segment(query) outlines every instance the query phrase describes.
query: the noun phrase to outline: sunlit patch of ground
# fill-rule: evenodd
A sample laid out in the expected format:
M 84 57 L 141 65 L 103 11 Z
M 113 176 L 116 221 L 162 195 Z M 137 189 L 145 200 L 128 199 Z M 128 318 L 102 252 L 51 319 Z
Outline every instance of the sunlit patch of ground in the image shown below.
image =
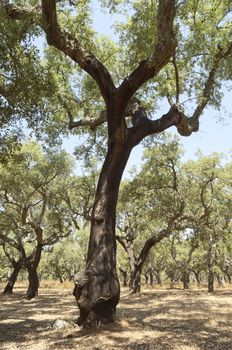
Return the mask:
M 201 289 L 184 291 L 180 289 L 144 289 L 142 295 L 138 296 L 127 295 L 122 297 L 118 310 L 117 322 L 113 325 L 107 326 L 100 325 L 99 329 L 82 331 L 72 323 L 77 318 L 77 309 L 72 292 L 72 284 L 67 283 L 62 286 L 58 284 L 52 285 L 48 282 L 43 282 L 41 286 L 39 296 L 31 301 L 25 299 L 25 286 L 19 285 L 12 296 L 0 295 L 0 350 L 54 350 L 58 349 L 103 350 L 119 349 L 134 350 L 232 350 L 232 286 L 218 290 L 212 294 L 208 294 L 206 290 Z M 51 327 L 56 319 L 66 320 L 71 323 L 67 329 L 56 330 Z M 122 295 L 127 293 L 123 290 Z

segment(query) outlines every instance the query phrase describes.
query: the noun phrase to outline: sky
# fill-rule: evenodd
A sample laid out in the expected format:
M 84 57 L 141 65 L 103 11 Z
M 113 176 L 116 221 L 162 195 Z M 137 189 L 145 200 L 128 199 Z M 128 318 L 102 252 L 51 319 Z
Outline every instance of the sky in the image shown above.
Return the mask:
M 225 117 L 227 114 L 232 113 L 232 91 L 228 91 L 225 86 L 223 89 L 224 95 L 221 112 L 215 110 L 211 108 L 206 109 L 200 121 L 200 128 L 198 132 L 193 134 L 189 137 L 181 137 L 181 143 L 184 149 L 184 153 L 183 160 L 194 159 L 199 150 L 206 156 L 214 152 L 223 153 L 231 157 L 232 143 L 232 118 Z M 108 35 L 115 40 L 118 38 L 112 26 L 115 20 L 123 20 L 123 17 L 116 17 L 102 11 L 98 1 L 94 0 L 92 5 L 93 17 L 93 26 L 96 31 L 101 34 Z M 139 144 L 133 150 L 124 173 L 124 176 L 128 176 L 128 172 L 134 165 L 138 170 L 141 164 L 142 148 Z M 65 148 L 70 152 L 72 152 L 77 143 L 76 137 L 72 137 L 64 142 Z M 161 107 L 159 112 L 162 114 L 167 113 L 167 106 L 165 105 Z M 175 126 L 167 131 L 177 134 Z M 224 111 L 228 111 L 225 115 Z M 219 119 L 226 119 L 223 121 Z M 160 113 L 159 115 L 156 117 L 160 117 Z

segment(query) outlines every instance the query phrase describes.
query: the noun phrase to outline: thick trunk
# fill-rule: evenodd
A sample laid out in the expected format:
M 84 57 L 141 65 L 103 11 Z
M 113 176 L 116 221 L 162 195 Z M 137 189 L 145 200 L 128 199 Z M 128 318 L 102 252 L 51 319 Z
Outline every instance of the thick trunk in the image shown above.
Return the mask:
M 38 274 L 36 269 L 32 267 L 33 268 L 28 268 L 28 275 L 29 283 L 27 291 L 27 299 L 29 300 L 37 296 L 38 295 L 39 281 Z
M 18 260 L 20 261 L 15 262 L 13 271 L 9 278 L 8 282 L 3 292 L 3 294 L 12 294 L 13 292 L 13 288 L 16 281 L 19 273 L 22 267 L 22 259 Z
M 183 287 L 185 289 L 189 289 L 189 275 L 188 271 L 184 270 L 182 273 L 182 277 Z
M 136 294 L 140 293 L 141 289 L 141 270 L 136 268 L 134 268 L 131 272 L 130 276 L 129 287 L 130 290 L 132 294 Z
M 208 291 L 209 293 L 214 292 L 214 274 L 212 270 L 209 270 L 208 273 Z
M 104 323 L 114 322 L 116 309 L 120 296 L 120 289 L 116 266 L 115 216 L 119 187 L 122 174 L 128 160 L 131 149 L 125 142 L 123 145 L 123 140 L 117 142 L 115 139 L 109 141 L 109 146 L 107 155 L 100 176 L 95 199 L 92 216 L 90 237 L 86 267 L 83 273 L 76 274 L 74 278 L 75 284 L 74 293 L 80 312 L 80 316 L 77 322 L 79 325 L 84 327 L 89 324 Z M 123 137 L 123 135 L 118 136 Z
M 29 300 L 37 296 L 38 294 L 39 282 L 39 278 L 37 273 L 37 269 L 41 258 L 42 248 L 42 244 L 40 243 L 38 243 L 36 247 L 34 259 L 33 261 L 27 261 L 26 264 L 25 264 L 28 271 L 28 277 L 29 283 L 27 291 L 27 299 Z

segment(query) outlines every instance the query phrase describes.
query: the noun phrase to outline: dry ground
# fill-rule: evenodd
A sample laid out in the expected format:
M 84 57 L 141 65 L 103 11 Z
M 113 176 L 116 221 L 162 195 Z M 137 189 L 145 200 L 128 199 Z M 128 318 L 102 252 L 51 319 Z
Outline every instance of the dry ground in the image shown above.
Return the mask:
M 52 288 L 48 285 L 43 284 L 38 297 L 32 301 L 25 300 L 25 286 L 18 286 L 12 296 L 0 295 L 0 350 L 57 350 L 73 350 L 77 349 L 84 350 L 109 350 L 113 349 L 142 350 L 232 350 L 232 289 L 220 289 L 211 295 L 204 290 L 194 290 L 184 291 L 180 289 L 170 290 L 166 289 L 143 290 L 142 296 L 124 296 L 121 300 L 118 310 L 118 322 L 110 326 L 102 326 L 98 329 L 82 331 L 72 323 L 77 316 L 77 309 L 72 293 L 72 286 L 66 285 L 67 289 L 62 288 Z M 62 319 L 70 322 L 70 327 L 63 329 L 56 330 L 51 327 L 56 319 Z

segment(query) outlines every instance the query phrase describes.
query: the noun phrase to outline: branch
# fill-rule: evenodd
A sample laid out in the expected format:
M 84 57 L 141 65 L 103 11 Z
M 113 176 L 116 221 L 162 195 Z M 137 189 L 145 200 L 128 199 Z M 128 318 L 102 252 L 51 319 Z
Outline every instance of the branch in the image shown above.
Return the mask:
M 9 253 L 8 253 L 6 249 L 5 242 L 3 242 L 2 245 L 3 250 L 5 255 L 11 263 L 13 266 L 15 262 L 15 261 L 14 257 L 11 257 Z
M 134 119 L 134 126 L 128 129 L 129 132 L 130 142 L 134 145 L 138 144 L 143 138 L 149 135 L 159 133 L 171 127 L 172 126 L 176 126 L 177 130 L 181 136 L 189 136 L 193 132 L 198 131 L 199 126 L 193 118 L 189 118 L 185 115 L 184 110 L 180 105 L 173 105 L 170 109 L 168 113 L 164 114 L 161 118 L 155 120 L 151 120 L 147 117 L 146 112 L 144 108 L 140 106 L 135 110 L 132 118 L 132 122 Z
M 126 252 L 128 252 L 128 250 L 125 242 L 123 238 L 124 237 L 122 237 L 118 235 L 116 235 L 116 239 L 121 245 Z
M 43 196 L 42 203 L 43 201 L 41 211 L 39 216 L 38 223 L 41 224 L 45 214 L 47 205 L 47 196 L 45 191 L 42 195 Z
M 48 176 L 45 182 L 41 183 L 38 187 L 35 187 L 33 191 L 28 195 L 26 201 L 28 202 L 31 197 L 41 188 L 44 187 L 53 181 L 59 173 L 60 169 L 57 169 L 53 176 L 49 179 L 48 178 L 51 175 L 49 174 Z M 30 205 L 30 206 L 34 206 L 35 204 L 34 205 Z M 39 200 L 38 203 L 36 204 L 39 204 Z
M 136 264 L 138 267 L 142 266 L 146 259 L 150 251 L 150 249 L 164 238 L 169 236 L 171 233 L 169 229 L 164 229 L 160 231 L 158 235 L 156 234 L 148 239 L 147 240 L 144 245 L 141 251 L 137 260 Z
M 137 260 L 136 259 L 136 264 L 138 268 L 141 268 L 145 261 L 149 253 L 151 248 L 158 243 L 163 239 L 170 236 L 172 232 L 172 231 L 176 224 L 181 218 L 182 217 L 185 206 L 184 202 L 181 202 L 180 208 L 177 212 L 169 221 L 166 228 L 161 230 L 158 234 L 159 235 L 156 234 L 149 238 L 145 243 L 141 251 Z
M 47 239 L 43 241 L 42 245 L 44 246 L 53 245 L 60 239 L 68 237 L 71 233 L 70 231 L 65 232 L 67 233 L 60 234 L 62 233 L 55 235 L 57 236 L 52 236 L 47 238 Z
M 194 112 L 192 116 L 193 121 L 194 120 L 199 120 L 199 118 L 207 105 L 210 99 L 213 88 L 214 87 L 216 74 L 222 60 L 232 55 L 232 43 L 231 43 L 226 51 L 222 50 L 221 50 L 216 54 L 215 59 L 212 66 L 205 84 L 200 102 Z
M 176 90 L 176 104 L 179 104 L 180 87 L 179 76 L 178 67 L 176 61 L 175 55 L 174 55 L 172 60 L 171 62 L 173 63 L 175 74 Z
M 107 122 L 107 114 L 106 110 L 102 110 L 97 118 L 91 117 L 87 119 L 82 119 L 75 121 L 71 110 L 68 104 L 61 96 L 58 96 L 59 100 L 62 105 L 66 111 L 68 116 L 69 122 L 68 126 L 69 130 L 71 130 L 78 127 L 88 127 L 93 131 L 95 131 L 98 127 L 106 122 Z M 126 107 L 123 117 L 125 118 L 133 116 L 134 106 L 136 103 L 140 103 L 138 99 L 134 96 L 129 102 Z
M 18 203 L 14 202 L 12 198 L 10 198 L 10 196 L 7 190 L 8 189 L 3 188 L 5 201 L 4 204 L 10 204 L 15 206 L 20 207 L 20 205 Z
M 173 28 L 173 24 L 175 16 L 175 0 L 159 0 L 159 3 L 157 17 L 157 42 L 155 46 L 154 52 L 145 60 L 140 62 L 139 66 L 124 80 L 118 89 L 121 96 L 126 96 L 128 101 L 136 91 L 147 81 L 152 78 L 168 63 L 170 59 L 173 55 L 177 44 Z
M 36 17 L 38 18 L 37 6 L 33 7 L 32 6 L 28 6 L 20 7 L 13 4 L 10 4 L 9 1 L 0 0 L 0 6 L 4 9 L 5 9 L 7 14 L 11 19 L 16 20 L 20 20 L 25 19 L 27 18 L 32 19 Z
M 94 55 L 81 46 L 80 42 L 74 37 L 69 33 L 62 30 L 58 22 L 57 15 L 56 4 L 56 0 L 42 0 L 43 28 L 45 32 L 47 37 L 47 44 L 53 46 L 62 51 L 65 55 L 69 56 L 72 60 L 79 64 L 81 68 L 91 75 L 98 85 L 102 95 L 105 101 L 108 100 L 111 93 L 115 88 L 112 78 L 110 74 L 106 68 Z
M 8 237 L 1 233 L 0 234 L 0 239 L 4 242 L 5 242 L 11 246 L 18 250 L 18 244 L 12 239 Z
M 4 87 L 0 86 L 0 95 L 3 96 L 8 102 L 9 96 L 9 95 L 7 91 L 7 90 L 4 89 Z
M 103 64 L 91 53 L 81 46 L 80 42 L 71 34 L 62 30 L 58 22 L 56 4 L 57 0 L 42 0 L 42 13 L 42 17 L 38 11 L 41 7 L 37 5 L 36 7 L 26 6 L 21 7 L 13 4 L 7 4 L 6 1 L 1 0 L 0 5 L 4 8 L 11 19 L 22 20 L 28 18 L 36 22 L 44 31 L 46 35 L 48 45 L 53 46 L 68 56 L 84 70 L 93 77 L 97 84 L 105 101 L 108 100 L 111 93 L 115 88 L 111 75 Z
M 92 118 L 83 120 L 81 119 L 78 121 L 74 121 L 71 113 L 67 111 L 67 112 L 69 119 L 69 123 L 68 127 L 70 131 L 71 130 L 78 127 L 88 127 L 93 131 L 95 131 L 97 128 L 98 127 L 107 121 L 106 115 L 106 111 L 104 109 L 102 112 L 101 110 L 99 117 L 98 117 L 94 119 Z

